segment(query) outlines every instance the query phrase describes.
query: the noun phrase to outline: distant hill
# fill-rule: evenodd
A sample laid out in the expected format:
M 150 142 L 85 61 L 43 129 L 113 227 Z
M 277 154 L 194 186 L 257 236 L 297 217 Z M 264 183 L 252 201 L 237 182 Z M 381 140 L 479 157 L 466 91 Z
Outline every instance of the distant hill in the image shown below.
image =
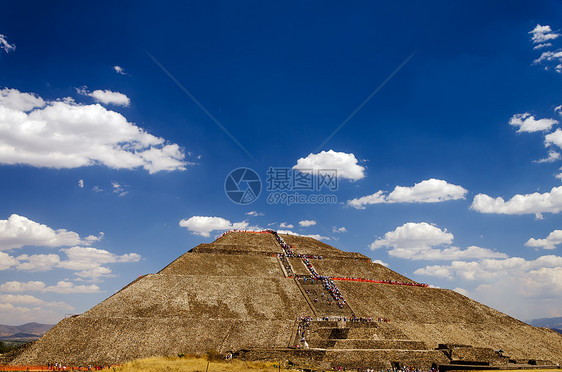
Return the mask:
M 12 336 L 19 334 L 25 334 L 40 337 L 53 327 L 55 325 L 49 324 L 44 324 L 34 322 L 28 323 L 18 326 L 13 326 L 0 324 L 0 339 L 6 339 L 6 337 L 13 338 Z
M 2 336 L 0 337 L 0 341 L 31 341 L 37 339 L 41 337 L 41 335 L 26 333 L 17 333 L 12 335 L 6 336 Z
M 562 333 L 562 317 L 555 317 L 551 318 L 545 318 L 535 319 L 528 322 L 528 324 L 529 324 L 536 327 L 544 327 L 552 329 L 559 333 Z

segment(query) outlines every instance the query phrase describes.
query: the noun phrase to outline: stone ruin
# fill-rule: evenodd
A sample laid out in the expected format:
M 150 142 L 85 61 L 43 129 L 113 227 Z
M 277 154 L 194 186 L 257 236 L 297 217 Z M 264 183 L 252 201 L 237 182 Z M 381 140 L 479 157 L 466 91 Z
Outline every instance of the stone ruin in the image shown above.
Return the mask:
M 429 288 L 372 261 L 362 254 L 342 251 L 311 238 L 267 232 L 228 232 L 210 244 L 201 244 L 181 256 L 157 273 L 142 276 L 88 311 L 64 319 L 9 363 L 20 365 L 60 362 L 70 365 L 120 364 L 134 359 L 159 355 L 198 354 L 213 350 L 247 360 L 271 360 L 294 365 L 328 369 L 333 367 L 386 369 L 405 365 L 420 368 L 461 369 L 514 368 L 555 365 L 562 361 L 562 335 L 545 328 L 536 328 L 448 289 Z

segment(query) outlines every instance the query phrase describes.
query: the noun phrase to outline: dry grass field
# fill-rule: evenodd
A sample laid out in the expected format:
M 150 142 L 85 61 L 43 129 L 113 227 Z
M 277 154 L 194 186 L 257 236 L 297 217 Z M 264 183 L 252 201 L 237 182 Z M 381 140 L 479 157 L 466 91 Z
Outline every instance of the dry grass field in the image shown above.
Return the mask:
M 248 362 L 236 360 L 228 361 L 208 361 L 207 358 L 198 356 L 189 356 L 184 358 L 160 357 L 154 357 L 136 360 L 115 368 L 105 369 L 105 371 L 134 372 L 159 372 L 163 371 L 172 372 L 206 372 L 204 371 L 213 372 L 272 372 L 279 371 L 279 365 L 269 362 Z M 298 371 L 291 369 L 286 369 L 281 366 L 281 370 L 286 371 Z

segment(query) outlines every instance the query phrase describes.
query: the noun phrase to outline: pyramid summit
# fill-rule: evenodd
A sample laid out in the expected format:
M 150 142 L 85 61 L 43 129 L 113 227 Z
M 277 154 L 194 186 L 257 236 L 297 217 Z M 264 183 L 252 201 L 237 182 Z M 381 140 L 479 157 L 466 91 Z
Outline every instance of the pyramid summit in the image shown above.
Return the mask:
M 269 230 L 258 232 L 228 231 L 210 244 L 200 244 L 181 256 L 157 273 L 141 276 L 107 299 L 84 313 L 64 319 L 12 361 L 11 364 L 43 364 L 61 361 L 69 365 L 100 364 L 120 364 L 133 359 L 158 355 L 201 353 L 214 350 L 247 359 L 278 359 L 325 368 L 388 368 L 405 365 L 424 368 L 468 365 L 486 367 L 552 365 L 562 363 L 562 335 L 548 329 L 533 327 L 451 290 L 432 288 L 412 280 L 372 261 L 362 254 L 342 251 L 312 238 L 282 234 Z

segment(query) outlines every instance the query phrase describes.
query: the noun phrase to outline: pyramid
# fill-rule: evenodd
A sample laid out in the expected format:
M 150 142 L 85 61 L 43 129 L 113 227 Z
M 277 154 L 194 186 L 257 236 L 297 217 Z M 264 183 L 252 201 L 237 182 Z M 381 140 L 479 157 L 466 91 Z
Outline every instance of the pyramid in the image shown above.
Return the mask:
M 348 368 L 388 368 L 405 365 L 426 368 L 440 366 L 441 370 L 471 366 L 486 368 L 512 366 L 552 365 L 562 363 L 562 335 L 548 329 L 533 327 L 451 290 L 432 288 L 414 281 L 372 261 L 362 254 L 342 251 L 312 238 L 282 234 L 270 230 L 261 232 L 227 232 L 210 244 L 200 244 L 181 256 L 157 273 L 141 276 L 90 310 L 64 319 L 12 361 L 11 364 L 44 364 L 57 361 L 72 365 L 99 364 L 119 364 L 142 357 L 198 353 L 214 350 L 244 359 L 284 360 L 297 364 L 329 368 L 340 366 Z

